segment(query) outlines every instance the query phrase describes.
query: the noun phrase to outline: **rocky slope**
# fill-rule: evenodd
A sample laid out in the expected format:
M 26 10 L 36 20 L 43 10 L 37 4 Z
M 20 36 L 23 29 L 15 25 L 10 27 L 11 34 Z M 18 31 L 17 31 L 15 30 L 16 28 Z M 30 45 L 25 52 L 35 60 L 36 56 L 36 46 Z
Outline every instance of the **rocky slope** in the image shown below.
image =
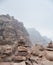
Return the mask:
M 23 40 L 27 43 L 26 44 L 30 45 L 29 35 L 26 30 L 22 22 L 17 21 L 19 20 L 14 19 L 14 17 L 12 17 L 7 14 L 8 15 L 0 15 L 0 42 L 1 46 L 2 44 L 6 45 L 4 44 L 14 44 L 16 42 L 17 43 L 20 38 L 25 39 Z M 6 43 L 3 43 L 4 41 Z M 10 42 L 11 43 L 9 43 L 9 42 Z

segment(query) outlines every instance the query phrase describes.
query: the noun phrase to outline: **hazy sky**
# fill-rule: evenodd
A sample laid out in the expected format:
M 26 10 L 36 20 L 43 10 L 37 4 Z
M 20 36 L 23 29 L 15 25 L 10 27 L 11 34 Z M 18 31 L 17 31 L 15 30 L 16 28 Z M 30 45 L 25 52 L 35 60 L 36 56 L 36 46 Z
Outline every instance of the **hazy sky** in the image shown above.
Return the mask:
M 9 15 L 13 16 L 24 23 L 25 27 L 28 28 L 34 27 L 36 29 L 44 36 L 46 36 L 52 39 L 53 39 L 53 0 L 0 0 L 0 14 L 11 14 Z

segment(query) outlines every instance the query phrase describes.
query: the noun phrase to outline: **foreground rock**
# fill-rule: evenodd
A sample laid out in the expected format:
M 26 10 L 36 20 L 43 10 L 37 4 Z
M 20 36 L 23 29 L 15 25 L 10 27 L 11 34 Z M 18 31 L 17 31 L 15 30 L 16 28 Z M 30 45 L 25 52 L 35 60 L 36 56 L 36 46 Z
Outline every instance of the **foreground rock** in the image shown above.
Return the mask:
M 10 62 L 3 62 L 1 63 L 0 64 L 1 65 L 26 65 L 25 62 L 18 63 Z
M 47 47 L 45 51 L 45 56 L 47 60 L 52 61 L 53 61 L 53 43 L 51 42 L 50 42 Z

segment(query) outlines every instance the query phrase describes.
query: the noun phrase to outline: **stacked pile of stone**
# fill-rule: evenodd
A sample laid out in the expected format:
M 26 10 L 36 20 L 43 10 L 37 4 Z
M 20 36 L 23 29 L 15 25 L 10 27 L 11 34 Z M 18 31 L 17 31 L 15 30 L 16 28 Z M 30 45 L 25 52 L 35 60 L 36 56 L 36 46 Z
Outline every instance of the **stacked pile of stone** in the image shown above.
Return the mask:
M 53 43 L 51 42 L 49 43 L 48 44 L 48 45 L 45 51 L 45 56 L 47 60 L 52 61 L 53 61 Z
M 35 46 L 33 46 L 32 50 L 31 54 L 32 52 L 32 55 L 37 56 L 41 56 L 43 51 L 44 51 L 44 46 L 40 44 L 35 44 Z
M 2 45 L 4 46 L 0 45 L 0 62 L 8 62 L 12 61 L 12 57 L 11 59 L 12 53 L 12 46 L 8 45 Z
M 18 43 L 18 46 L 15 53 L 14 57 L 14 61 L 18 62 L 25 61 L 26 61 L 28 55 L 28 51 L 27 46 L 26 46 L 24 41 L 22 40 L 24 39 L 20 39 Z

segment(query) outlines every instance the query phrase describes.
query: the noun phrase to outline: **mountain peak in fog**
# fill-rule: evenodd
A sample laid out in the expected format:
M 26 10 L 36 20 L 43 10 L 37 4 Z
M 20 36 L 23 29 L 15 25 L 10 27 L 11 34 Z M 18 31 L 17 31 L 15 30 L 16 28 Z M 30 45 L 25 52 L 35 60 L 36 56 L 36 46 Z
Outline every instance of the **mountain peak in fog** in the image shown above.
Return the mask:
M 47 36 L 43 36 L 34 28 L 29 28 L 28 31 L 29 34 L 32 42 L 34 44 L 38 43 L 39 44 L 46 44 L 50 42 L 51 40 L 46 37 Z

